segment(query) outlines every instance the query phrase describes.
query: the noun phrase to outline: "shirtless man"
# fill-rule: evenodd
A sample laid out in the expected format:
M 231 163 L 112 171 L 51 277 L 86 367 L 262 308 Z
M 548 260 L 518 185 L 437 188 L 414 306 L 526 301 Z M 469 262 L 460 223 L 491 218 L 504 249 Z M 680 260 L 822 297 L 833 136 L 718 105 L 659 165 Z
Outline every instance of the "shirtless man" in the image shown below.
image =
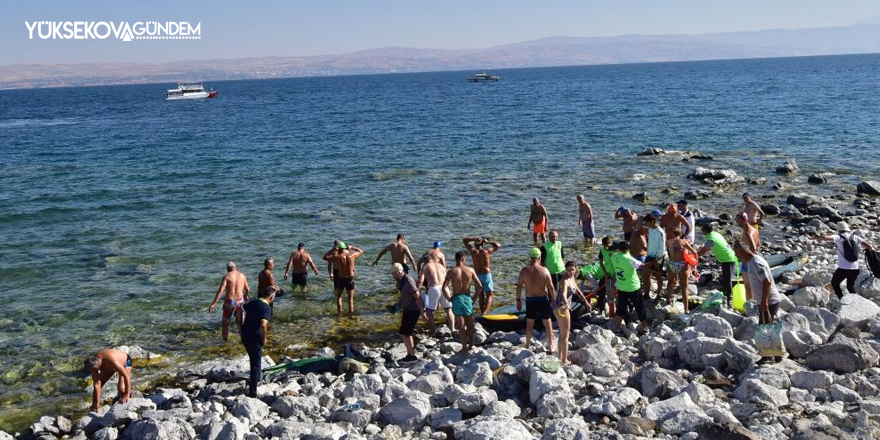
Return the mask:
M 592 247 L 595 236 L 593 217 L 593 212 L 590 204 L 586 202 L 583 195 L 578 195 L 577 200 L 579 204 L 579 217 L 578 224 L 582 231 L 585 242 Z
M 697 250 L 689 243 L 677 227 L 672 232 L 667 241 L 666 246 L 668 252 L 669 260 L 667 264 L 667 275 L 668 281 L 666 295 L 668 304 L 673 304 L 673 294 L 677 282 L 680 289 L 685 314 L 689 314 L 689 299 L 688 292 L 690 271 L 690 267 L 684 260 L 684 255 L 686 250 L 696 255 Z
M 685 232 L 679 232 L 679 235 L 686 236 L 688 228 L 690 227 L 688 220 L 683 215 L 679 214 L 677 206 L 674 204 L 670 204 L 667 208 L 667 212 L 660 217 L 659 224 L 661 228 L 663 228 L 667 238 L 670 239 L 674 237 L 673 232 L 677 229 Z
M 416 264 L 407 245 L 403 234 L 398 234 L 395 241 L 384 248 L 383 249 L 372 263 L 373 266 L 377 265 L 380 260 L 387 252 L 391 252 L 392 263 L 398 263 L 402 265 L 405 274 L 408 274 L 411 267 L 415 268 Z M 409 266 L 405 263 L 407 258 L 413 266 Z
M 532 332 L 536 318 L 540 319 L 543 323 L 548 339 L 547 351 L 552 353 L 553 341 L 553 334 L 551 320 L 551 305 L 555 297 L 552 278 L 550 272 L 540 264 L 541 252 L 538 248 L 532 248 L 529 253 L 530 263 L 520 271 L 517 283 L 516 298 L 516 306 L 518 311 L 522 311 L 522 289 L 526 289 L 526 337 L 525 348 L 530 349 Z
M 348 298 L 349 317 L 353 317 L 355 312 L 354 300 L 355 290 L 355 260 L 363 255 L 363 250 L 353 246 L 348 246 L 343 241 L 338 241 L 336 248 L 329 251 L 323 256 L 323 260 L 332 263 L 335 268 L 338 268 L 338 275 L 334 275 L 334 288 L 336 296 L 338 316 L 342 316 L 342 292 L 347 290 Z
M 225 298 L 223 303 L 222 312 L 221 330 L 223 341 L 226 342 L 228 338 L 228 328 L 229 320 L 234 318 L 240 331 L 243 320 L 242 309 L 243 304 L 249 300 L 250 289 L 245 275 L 237 270 L 235 262 L 230 261 L 227 265 L 227 272 L 223 277 L 214 299 L 209 308 L 209 312 L 213 313 L 221 295 L 225 292 Z
M 327 266 L 328 278 L 335 287 L 335 280 L 338 276 L 338 271 L 339 273 L 338 267 L 335 267 L 332 261 L 327 261 Z M 335 239 L 332 246 L 329 252 L 335 252 L 340 241 L 341 240 Z
M 624 240 L 629 241 L 633 232 L 637 229 L 639 221 L 637 213 L 629 209 L 625 206 L 621 206 L 616 212 L 614 216 L 615 219 L 622 219 L 623 223 L 622 227 Z
M 747 215 L 747 219 L 749 223 L 756 227 L 760 226 L 762 224 L 765 217 L 765 213 L 761 208 L 752 198 L 749 193 L 744 193 L 742 197 L 744 202 L 741 211 Z
M 494 288 L 494 284 L 491 271 L 491 257 L 501 246 L 498 242 L 487 239 L 483 237 L 464 237 L 463 242 L 466 248 L 472 257 L 474 268 L 483 287 L 482 292 L 479 297 L 480 313 L 484 315 L 490 310 L 492 304 Z M 483 247 L 484 243 L 492 246 L 487 249 Z
M 748 251 L 754 254 L 760 254 L 761 244 L 760 236 L 757 228 L 748 221 L 748 216 L 745 212 L 741 212 L 736 217 L 736 222 L 743 230 L 741 241 Z M 745 289 L 747 301 L 753 299 L 749 276 L 745 274 L 746 265 L 740 261 L 741 267 L 740 271 L 744 274 L 742 278 Z
M 267 257 L 264 261 L 264 270 L 259 273 L 258 278 L 258 295 L 259 295 L 268 290 L 269 287 L 274 286 L 277 288 L 277 292 L 276 296 L 283 296 L 283 291 L 277 285 L 277 283 L 273 273 L 275 265 L 273 258 Z M 270 305 L 270 311 L 274 314 L 274 300 Z
M 446 267 L 440 263 L 436 255 L 428 253 L 426 257 L 427 262 L 421 266 L 417 286 L 426 286 L 426 293 L 422 296 L 422 301 L 424 305 L 431 334 L 436 334 L 436 328 L 434 320 L 434 315 L 437 309 L 442 306 L 447 317 L 447 324 L 451 332 L 455 330 L 455 320 L 451 308 L 452 306 L 450 302 L 443 294 L 443 286 L 447 271 Z
M 92 356 L 86 358 L 84 365 L 85 371 L 91 374 L 93 382 L 93 392 L 91 410 L 98 411 L 100 407 L 102 390 L 103 387 L 114 374 L 118 374 L 117 394 L 117 398 L 120 403 L 127 403 L 131 397 L 131 375 L 132 361 L 130 357 L 127 353 L 113 349 L 105 349 Z
M 318 268 L 307 251 L 304 243 L 299 243 L 295 252 L 291 253 L 290 257 L 285 269 L 283 278 L 286 282 L 290 273 L 292 288 L 295 293 L 298 289 L 302 292 L 307 291 L 308 277 L 308 269 L 311 268 L 317 277 L 319 274 Z
M 541 243 L 545 243 L 545 235 L 548 230 L 548 217 L 546 209 L 540 202 L 538 198 L 533 198 L 527 230 L 531 228 L 532 224 L 534 224 L 533 233 L 533 239 L 536 247 L 538 243 L 538 237 L 540 234 Z
M 441 249 L 442 245 L 442 241 L 434 241 L 432 249 L 424 253 L 418 262 L 417 260 L 416 267 L 417 272 L 421 273 L 422 267 L 430 261 L 432 257 L 437 259 L 438 262 L 446 269 L 446 261 L 445 256 Z
M 466 262 L 467 252 L 460 251 L 455 254 L 456 266 L 447 272 L 443 285 L 443 295 L 451 302 L 454 315 L 459 319 L 459 330 L 462 346 L 458 354 L 466 354 L 474 344 L 475 335 L 473 302 L 475 297 L 481 294 L 482 286 L 474 270 L 467 266 Z M 470 294 L 470 285 L 475 284 L 475 295 Z M 450 287 L 452 292 L 450 296 Z

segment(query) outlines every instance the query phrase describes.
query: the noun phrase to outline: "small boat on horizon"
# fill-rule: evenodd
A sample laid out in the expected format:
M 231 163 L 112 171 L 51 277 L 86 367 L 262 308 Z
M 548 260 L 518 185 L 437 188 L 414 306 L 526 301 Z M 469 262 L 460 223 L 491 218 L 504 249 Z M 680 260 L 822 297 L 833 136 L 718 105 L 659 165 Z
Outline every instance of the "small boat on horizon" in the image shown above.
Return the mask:
M 170 89 L 166 91 L 165 100 L 167 101 L 182 100 L 191 100 L 215 98 L 218 92 L 213 89 L 205 90 L 205 87 L 200 83 L 178 83 L 177 89 Z
M 495 82 L 499 81 L 500 77 L 498 76 L 493 76 L 484 72 L 482 73 L 478 73 L 474 75 L 467 78 L 468 82 Z

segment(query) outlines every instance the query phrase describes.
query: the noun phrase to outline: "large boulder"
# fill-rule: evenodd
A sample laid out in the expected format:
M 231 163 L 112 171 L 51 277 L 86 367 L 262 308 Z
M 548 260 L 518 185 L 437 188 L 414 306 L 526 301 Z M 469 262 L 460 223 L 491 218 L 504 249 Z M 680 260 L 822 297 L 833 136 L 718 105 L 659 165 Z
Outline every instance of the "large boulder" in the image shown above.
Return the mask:
M 569 358 L 571 362 L 582 367 L 586 373 L 604 377 L 615 376 L 620 366 L 620 361 L 611 345 L 607 343 L 601 343 L 578 349 L 570 353 Z
M 789 158 L 786 162 L 778 166 L 777 166 L 775 170 L 777 174 L 793 174 L 798 172 L 799 168 L 796 164 L 795 160 L 793 158 Z
M 687 385 L 687 381 L 674 372 L 660 367 L 653 363 L 651 366 L 643 370 L 641 374 L 641 390 L 645 397 L 652 398 L 656 397 L 662 399 L 669 398 Z
M 733 330 L 729 322 L 717 316 L 706 314 L 699 314 L 694 318 L 693 322 L 695 330 L 710 338 L 715 338 L 724 339 L 733 337 Z
M 799 371 L 791 374 L 791 382 L 792 386 L 798 388 L 806 390 L 821 389 L 828 389 L 832 384 L 834 380 L 832 375 L 824 371 Z
M 712 420 L 699 406 L 695 404 L 687 393 L 683 393 L 666 400 L 656 402 L 649 405 L 642 411 L 641 416 L 654 422 L 660 424 L 661 431 L 668 434 L 678 434 L 691 431 L 698 426 L 705 423 L 710 423 Z
M 455 401 L 454 406 L 466 415 L 472 415 L 481 413 L 486 406 L 493 402 L 497 401 L 498 397 L 495 391 L 490 389 L 481 389 L 472 393 L 467 393 L 461 396 Z
M 857 186 L 857 194 L 863 194 L 873 196 L 880 196 L 880 182 L 876 181 L 861 181 Z
M 462 412 L 458 409 L 446 407 L 448 408 L 439 409 L 430 414 L 429 419 L 430 428 L 435 431 L 440 430 L 453 428 L 454 424 L 462 420 L 463 416 Z
M 838 334 L 829 342 L 820 346 L 808 353 L 805 359 L 805 365 L 814 370 L 829 370 L 841 373 L 851 373 L 877 365 L 880 356 L 869 343 L 860 340 L 854 339 Z
M 383 380 L 379 374 L 357 374 L 347 384 L 343 391 L 342 395 L 344 398 L 353 397 L 358 398 L 364 396 L 364 395 L 375 394 L 384 387 Z
M 824 287 L 817 287 L 809 286 L 797 290 L 794 294 L 790 295 L 789 298 L 796 306 L 815 307 L 822 307 L 826 305 L 829 299 L 828 292 Z
M 679 358 L 691 367 L 701 369 L 710 366 L 717 368 L 724 364 L 724 359 L 722 355 L 723 349 L 724 339 L 705 337 L 701 336 L 688 340 L 680 341 L 677 348 L 678 350 Z
M 269 413 L 270 407 L 261 400 L 254 398 L 244 396 L 240 396 L 235 402 L 231 410 L 232 414 L 239 417 L 243 417 L 249 419 L 253 423 L 259 422 L 267 417 Z
M 783 325 L 782 340 L 787 352 L 794 358 L 802 358 L 806 356 L 809 351 L 823 343 L 822 337 L 812 332 L 808 318 L 798 313 L 790 313 L 781 317 L 779 320 Z
M 757 379 L 746 379 L 734 391 L 733 396 L 738 400 L 744 403 L 752 403 L 761 404 L 770 407 L 780 407 L 789 403 L 788 397 L 786 392 L 780 389 L 776 388 Z
M 546 428 L 540 440 L 554 440 L 558 439 L 577 440 L 590 440 L 589 426 L 581 417 L 576 418 L 565 418 L 556 420 L 550 423 Z
M 846 294 L 840 300 L 841 307 L 838 313 L 842 325 L 861 329 L 873 318 L 880 316 L 880 306 L 868 299 L 856 294 Z
M 429 397 L 425 394 L 418 391 L 413 391 L 400 398 L 394 400 L 385 406 L 381 408 L 377 416 L 378 420 L 382 423 L 388 425 L 396 425 L 405 431 L 417 430 L 424 426 L 426 419 L 431 412 L 431 406 Z
M 856 289 L 858 294 L 866 298 L 874 300 L 880 300 L 880 280 L 867 272 L 863 272 L 857 277 L 856 284 Z
M 744 342 L 737 341 L 733 338 L 729 338 L 724 342 L 723 349 L 723 355 L 729 370 L 735 373 L 740 373 L 745 371 L 756 364 L 755 363 L 761 359 L 756 348 L 752 345 Z
M 127 403 L 117 403 L 112 405 L 102 417 L 98 420 L 98 424 L 102 427 L 116 427 L 124 425 L 138 418 L 138 416 L 146 411 L 156 409 L 156 404 L 151 400 L 143 398 L 131 398 Z
M 637 156 L 650 156 L 665 155 L 666 153 L 663 149 L 657 148 L 646 148 L 637 154 Z
M 477 387 L 484 386 L 491 386 L 493 381 L 493 373 L 488 363 L 485 362 L 473 363 L 466 363 L 456 371 L 455 378 L 456 383 L 473 385 Z
M 159 421 L 150 419 L 132 421 L 125 430 L 125 438 L 144 440 L 192 440 L 196 438 L 196 434 L 193 428 L 183 420 L 177 419 L 163 421 Z
M 575 399 L 571 392 L 559 390 L 544 395 L 538 402 L 536 406 L 538 417 L 542 417 L 548 419 L 569 417 L 575 415 L 578 408 L 575 403 Z
M 499 417 L 512 419 L 518 417 L 522 411 L 518 404 L 511 400 L 497 400 L 499 401 L 492 402 L 485 406 L 480 416 L 489 417 Z
M 528 430 L 520 423 L 506 418 L 488 417 L 477 417 L 472 419 L 461 421 L 454 424 L 453 432 L 455 440 L 533 440 L 534 438 Z
M 726 169 L 713 169 L 698 167 L 692 173 L 688 175 L 688 178 L 698 180 L 704 183 L 720 185 L 727 184 L 740 184 L 745 182 L 745 179 L 737 174 L 734 170 Z
M 556 373 L 550 373 L 542 371 L 533 367 L 529 382 L 529 396 L 530 402 L 534 405 L 545 395 L 553 391 L 562 390 L 570 393 L 570 389 L 564 369 L 560 368 Z
M 695 431 L 700 439 L 725 440 L 762 440 L 760 436 L 742 425 L 735 423 L 728 423 L 722 424 L 714 423 L 700 426 Z

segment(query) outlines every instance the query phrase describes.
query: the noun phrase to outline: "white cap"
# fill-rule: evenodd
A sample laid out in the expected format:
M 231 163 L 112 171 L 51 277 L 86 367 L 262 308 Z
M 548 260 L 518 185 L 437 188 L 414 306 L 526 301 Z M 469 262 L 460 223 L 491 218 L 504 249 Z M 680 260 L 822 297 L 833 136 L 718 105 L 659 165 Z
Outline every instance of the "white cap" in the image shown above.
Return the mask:
M 841 233 L 846 232 L 850 232 L 850 226 L 845 222 L 841 221 L 836 225 L 837 232 Z

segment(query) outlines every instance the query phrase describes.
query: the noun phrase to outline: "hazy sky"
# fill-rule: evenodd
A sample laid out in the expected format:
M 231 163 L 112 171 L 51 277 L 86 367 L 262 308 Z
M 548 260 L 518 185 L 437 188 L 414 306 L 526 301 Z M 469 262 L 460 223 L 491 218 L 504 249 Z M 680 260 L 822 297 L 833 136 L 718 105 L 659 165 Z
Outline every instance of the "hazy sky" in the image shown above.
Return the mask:
M 23 63 L 113 62 L 120 61 L 156 62 L 218 58 L 331 54 L 387 46 L 446 48 L 477 48 L 552 36 L 606 36 L 628 34 L 702 33 L 779 28 L 798 28 L 848 25 L 880 14 L 880 0 L 494 0 L 330 0 L 176 1 L 156 0 L 137 6 L 126 0 L 101 1 L 33 0 L 5 2 L 0 19 L 0 65 Z M 102 40 L 29 40 L 25 22 L 39 21 L 178 21 L 201 22 L 201 40 L 136 41 Z

